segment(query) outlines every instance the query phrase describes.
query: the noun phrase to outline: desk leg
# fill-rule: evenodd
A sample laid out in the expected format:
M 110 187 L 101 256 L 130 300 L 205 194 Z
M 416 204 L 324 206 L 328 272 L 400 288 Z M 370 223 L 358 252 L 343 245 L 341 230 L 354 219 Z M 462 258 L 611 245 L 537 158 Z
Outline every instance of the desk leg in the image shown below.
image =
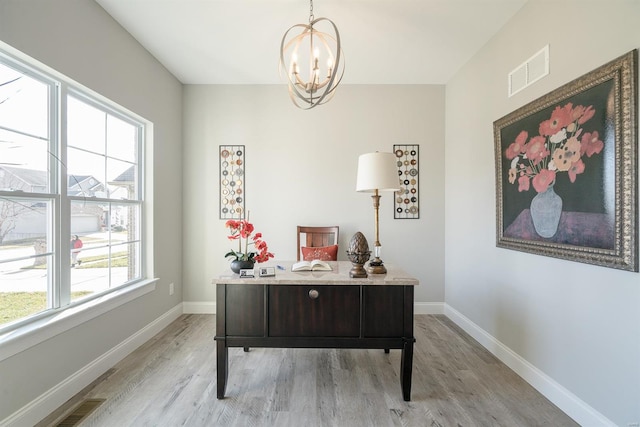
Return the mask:
M 216 354 L 217 366 L 217 399 L 223 399 L 225 395 L 226 385 L 227 380 L 228 376 L 228 349 L 225 340 L 217 340 Z
M 413 358 L 413 347 L 415 339 L 405 339 L 402 351 L 401 360 L 401 385 L 403 397 L 404 401 L 411 401 L 412 370 Z

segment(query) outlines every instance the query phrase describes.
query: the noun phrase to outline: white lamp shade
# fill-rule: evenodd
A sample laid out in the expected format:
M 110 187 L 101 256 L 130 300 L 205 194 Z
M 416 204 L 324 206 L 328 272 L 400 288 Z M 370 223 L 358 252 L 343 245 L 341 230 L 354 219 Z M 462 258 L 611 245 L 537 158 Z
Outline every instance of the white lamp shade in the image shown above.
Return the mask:
M 373 192 L 377 189 L 379 191 L 399 191 L 399 186 L 398 171 L 396 163 L 397 161 L 396 156 L 392 153 L 378 152 L 359 155 L 357 175 L 356 191 L 361 192 Z

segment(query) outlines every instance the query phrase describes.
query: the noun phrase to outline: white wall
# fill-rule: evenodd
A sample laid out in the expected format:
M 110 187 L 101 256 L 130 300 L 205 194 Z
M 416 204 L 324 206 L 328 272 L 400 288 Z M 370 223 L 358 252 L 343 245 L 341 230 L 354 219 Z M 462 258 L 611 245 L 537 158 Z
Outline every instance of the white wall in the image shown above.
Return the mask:
M 73 79 L 154 123 L 150 162 L 146 165 L 155 180 L 149 200 L 155 218 L 151 225 L 154 244 L 152 248 L 155 259 L 152 274 L 160 279 L 155 291 L 7 359 L 0 362 L 0 422 L 124 341 L 181 302 L 181 262 L 182 222 L 181 199 L 182 175 L 181 150 L 182 114 L 182 85 L 92 0 L 3 0 L 0 4 L 0 40 Z M 170 281 L 176 284 L 176 294 L 170 297 L 167 289 Z
M 617 425 L 623 426 L 640 422 L 640 274 L 616 270 L 496 248 L 495 167 L 492 123 L 517 108 L 625 53 L 640 46 L 640 4 L 637 0 L 595 1 L 558 1 L 530 0 L 518 13 L 446 86 L 446 268 L 446 303 L 548 376 L 559 385 Z M 550 44 L 551 75 L 507 100 L 507 74 L 546 44 Z M 584 421 L 586 425 L 595 425 L 597 415 Z
M 444 86 L 356 86 L 342 85 L 330 103 L 307 111 L 299 110 L 290 102 L 285 85 L 261 86 L 185 86 L 184 109 L 185 133 L 184 172 L 184 268 L 184 299 L 186 307 L 196 307 L 216 300 L 211 279 L 227 270 L 229 262 L 222 257 L 231 248 L 224 225 L 218 214 L 219 170 L 218 146 L 226 144 L 246 145 L 246 200 L 252 221 L 278 259 L 291 260 L 296 258 L 296 225 L 340 225 L 340 259 L 346 260 L 345 250 L 350 239 L 357 230 L 363 232 L 372 248 L 374 239 L 373 205 L 369 194 L 354 192 L 358 155 L 374 151 L 392 151 L 394 144 L 420 144 L 420 220 L 394 220 L 392 194 L 382 194 L 380 213 L 380 238 L 385 262 L 398 264 L 421 280 L 415 294 L 417 302 L 443 302 L 444 194 Z

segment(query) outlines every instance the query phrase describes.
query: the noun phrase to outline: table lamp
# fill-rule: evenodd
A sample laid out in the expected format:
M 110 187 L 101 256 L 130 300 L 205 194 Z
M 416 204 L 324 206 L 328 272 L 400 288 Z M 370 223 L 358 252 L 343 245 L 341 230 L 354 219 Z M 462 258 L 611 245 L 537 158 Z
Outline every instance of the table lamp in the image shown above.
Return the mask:
M 400 189 L 398 177 L 398 171 L 396 163 L 397 159 L 393 153 L 379 152 L 364 154 L 359 156 L 358 165 L 356 191 L 374 193 L 372 196 L 374 209 L 375 231 L 374 254 L 374 259 L 370 261 L 367 270 L 369 274 L 385 274 L 387 271 L 380 258 L 381 246 L 379 239 L 379 211 L 380 197 L 379 192 L 384 191 L 397 191 Z

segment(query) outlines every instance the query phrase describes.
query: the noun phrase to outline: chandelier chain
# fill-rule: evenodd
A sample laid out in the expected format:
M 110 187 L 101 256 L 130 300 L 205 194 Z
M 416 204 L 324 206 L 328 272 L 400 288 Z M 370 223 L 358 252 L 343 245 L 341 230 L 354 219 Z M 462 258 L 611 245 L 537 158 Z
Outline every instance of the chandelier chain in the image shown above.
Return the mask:
M 313 0 L 310 0 L 310 13 L 309 20 L 310 24 L 314 19 L 313 6 Z

